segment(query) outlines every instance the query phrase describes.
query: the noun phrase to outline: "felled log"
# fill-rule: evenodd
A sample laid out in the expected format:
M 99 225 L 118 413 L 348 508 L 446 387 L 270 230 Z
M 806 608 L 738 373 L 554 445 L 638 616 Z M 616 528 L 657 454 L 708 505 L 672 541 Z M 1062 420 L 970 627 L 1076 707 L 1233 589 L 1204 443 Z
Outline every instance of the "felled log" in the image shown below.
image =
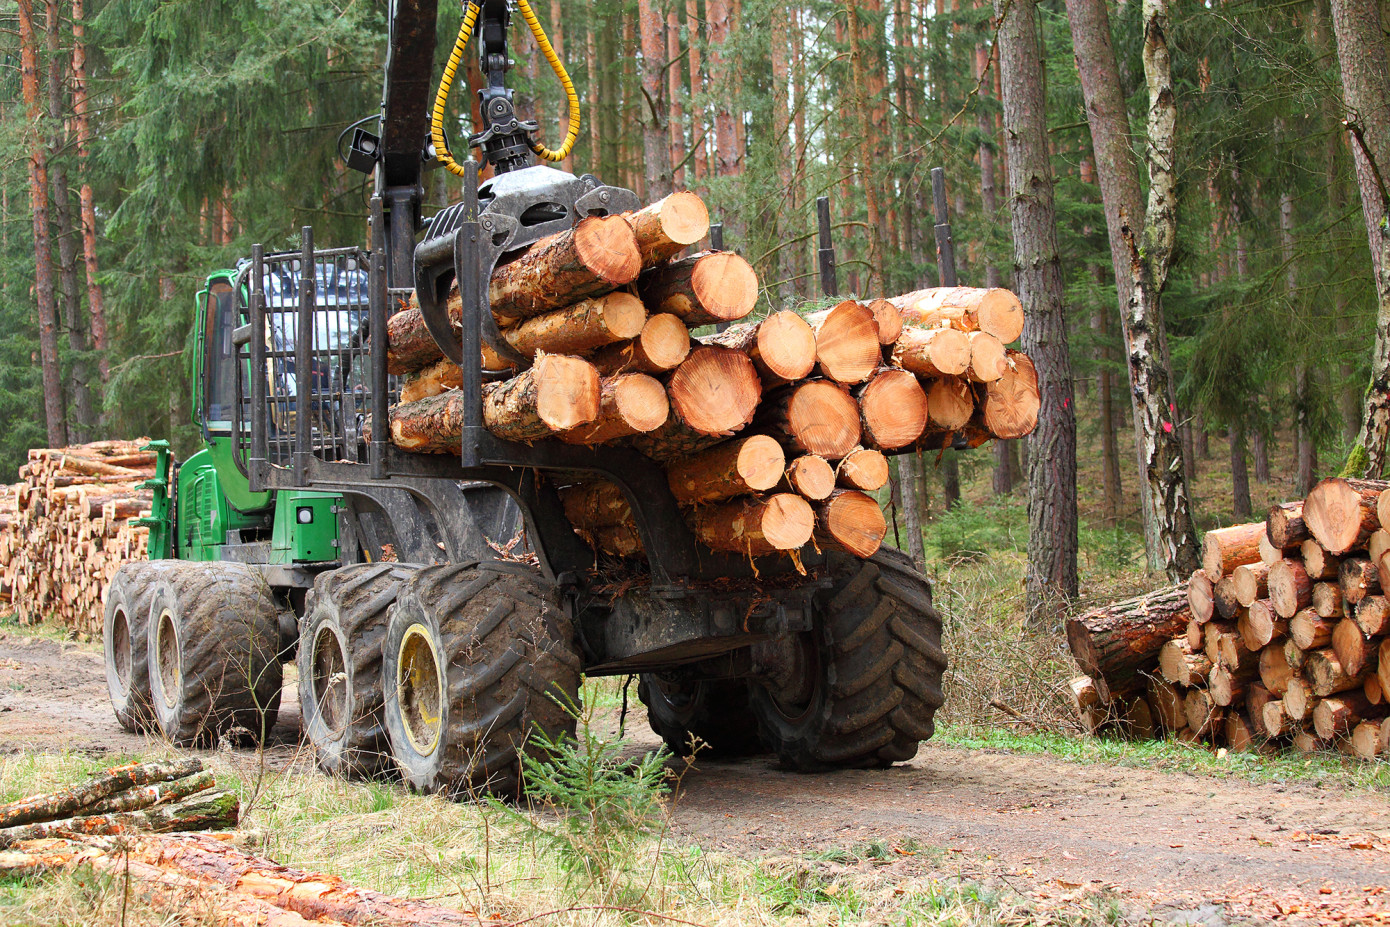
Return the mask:
M 69 816 L 75 812 L 94 805 L 122 791 L 191 776 L 202 771 L 203 762 L 195 757 L 165 762 L 139 763 L 111 768 L 86 782 L 51 793 L 25 798 L 0 806 L 0 828 L 7 828 L 32 822 Z
M 1174 732 L 1186 728 L 1186 716 L 1182 690 L 1177 685 L 1151 676 L 1148 682 L 1148 691 L 1158 719 L 1165 730 Z
M 1368 595 L 1380 592 L 1380 581 L 1375 564 L 1365 557 L 1353 556 L 1344 559 L 1338 566 L 1338 584 L 1347 605 L 1354 606 Z
M 778 493 L 763 497 L 743 497 L 693 509 L 692 527 L 699 540 L 711 549 L 755 556 L 799 549 L 810 540 L 815 526 L 815 518 L 810 503 L 800 497 L 787 493 Z
M 625 372 L 639 372 L 654 375 L 665 373 L 675 369 L 687 358 L 691 347 L 689 331 L 681 319 L 667 312 L 648 316 L 639 334 L 630 341 L 616 343 L 600 349 L 591 355 L 590 360 L 603 375 L 610 375 Z
M 865 446 L 881 450 L 891 450 L 907 446 L 918 439 L 926 427 L 928 412 L 927 394 L 916 377 L 907 371 L 883 366 L 855 393 L 859 403 L 862 437 Z
M 1191 614 L 1186 601 L 1186 590 L 1180 585 L 1109 605 L 1069 619 L 1066 626 L 1067 638 L 1073 654 L 1082 670 L 1096 680 L 1107 700 L 1113 695 L 1133 692 L 1143 687 L 1142 674 L 1151 670 L 1163 646 L 1185 632 Z
M 982 332 L 972 332 L 967 335 L 970 347 L 971 357 L 967 375 L 970 380 L 980 383 L 991 383 L 1003 376 L 1007 366 L 1006 352 L 1003 343 L 992 335 Z
M 1227 747 L 1232 752 L 1243 752 L 1252 750 L 1256 748 L 1252 723 L 1239 711 L 1231 711 L 1226 714 L 1224 725 L 1224 735 Z
M 678 191 L 637 211 L 624 215 L 632 227 L 644 270 L 669 261 L 685 248 L 702 240 L 709 231 L 709 212 L 699 196 L 689 191 Z
M 1248 608 L 1257 600 L 1267 596 L 1267 578 L 1269 566 L 1261 562 L 1237 566 L 1231 573 L 1235 597 L 1239 604 Z
M 726 441 L 726 437 L 701 433 L 685 425 L 673 411 L 659 428 L 652 431 L 632 436 L 629 440 L 633 447 L 655 461 L 666 463 L 694 455 Z
M 1216 705 L 1229 707 L 1237 703 L 1244 696 L 1247 682 L 1254 678 L 1254 673 L 1247 670 L 1236 670 L 1224 665 L 1220 665 L 1213 668 L 1208 677 L 1207 686 Z
M 811 380 L 788 386 L 769 394 L 758 411 L 755 425 L 759 430 L 778 439 L 791 455 L 814 454 L 830 460 L 839 460 L 859 445 L 861 433 L 859 406 L 845 388 L 828 380 Z
M 967 382 L 960 377 L 947 377 L 930 381 L 926 389 L 928 418 L 925 432 L 954 432 L 966 427 L 975 413 L 974 397 Z
M 1217 613 L 1221 618 L 1234 620 L 1243 608 L 1237 598 L 1235 582 L 1232 576 L 1228 575 L 1223 577 L 1213 586 L 1213 597 Z
M 813 503 L 815 514 L 815 536 L 822 545 L 840 548 L 859 557 L 868 557 L 878 550 L 887 531 L 887 523 L 877 502 L 871 497 L 857 490 L 835 489 L 827 499 Z
M 1271 566 L 1267 574 L 1267 587 L 1270 600 L 1277 614 L 1286 618 L 1291 618 L 1301 610 L 1310 606 L 1312 601 L 1312 580 L 1301 561 L 1288 557 Z
M 1329 554 L 1314 538 L 1309 538 L 1300 544 L 1299 557 L 1305 570 L 1311 579 L 1316 580 L 1330 579 L 1337 576 L 1340 558 Z
M 614 292 L 599 297 L 584 299 L 563 308 L 527 319 L 514 327 L 503 331 L 503 336 L 510 346 L 519 353 L 531 357 L 541 352 L 565 355 L 582 355 L 606 345 L 631 339 L 640 335 L 647 320 L 647 311 L 640 299 L 626 292 Z
M 1024 317 L 1021 302 L 1012 292 L 1001 288 L 986 289 L 962 287 L 924 289 L 890 300 L 902 310 L 905 319 L 924 326 L 947 325 L 962 331 L 983 331 L 993 335 L 1006 344 L 1014 342 L 1023 332 Z
M 663 265 L 644 273 L 638 281 L 638 293 L 651 312 L 675 314 L 689 327 L 741 320 L 752 311 L 758 296 L 757 275 L 745 259 L 731 252 L 709 251 Z
M 1377 508 L 1380 494 L 1390 486 L 1390 482 L 1373 480 L 1353 480 L 1338 478 L 1321 480 L 1305 498 L 1302 514 L 1310 534 L 1325 550 L 1334 555 L 1343 555 L 1354 549 L 1363 547 L 1373 532 L 1381 527 Z
M 1203 688 L 1191 688 L 1185 696 L 1185 708 L 1189 730 L 1199 737 L 1207 737 L 1224 722 L 1225 711 L 1217 705 L 1209 692 Z
M 0 847 L 8 847 L 20 841 L 41 839 L 56 834 L 105 835 L 126 834 L 139 831 L 170 832 L 234 827 L 238 821 L 240 805 L 237 796 L 229 791 L 200 792 L 181 802 L 168 805 L 159 805 L 141 810 L 77 816 L 48 821 L 40 821 L 0 829 Z
M 777 486 L 782 490 L 794 492 L 811 501 L 825 500 L 834 491 L 836 483 L 835 469 L 823 458 L 817 455 L 804 454 L 789 461 L 782 479 Z
M 1322 647 L 1329 643 L 1337 620 L 1323 618 L 1309 608 L 1298 611 L 1290 620 L 1288 632 L 1290 639 L 1297 648 L 1305 651 Z
M 605 480 L 597 480 L 593 482 L 560 488 L 558 492 L 567 518 L 576 526 L 588 529 L 629 524 L 633 517 L 629 500 L 618 486 Z
M 880 451 L 864 448 L 855 448 L 836 465 L 836 484 L 842 488 L 855 489 L 867 492 L 875 492 L 887 483 L 889 476 L 889 466 L 886 458 Z
M 1211 619 L 1214 613 L 1213 584 L 1207 577 L 1204 570 L 1196 570 L 1189 579 L 1187 586 L 1187 593 L 1189 606 L 1196 621 L 1203 623 Z
M 963 332 L 945 328 L 924 329 L 906 325 L 893 349 L 892 358 L 895 365 L 923 377 L 962 376 L 969 370 L 971 358 L 971 348 L 968 336 Z
M 174 780 L 129 788 L 83 809 L 84 815 L 105 814 L 135 811 L 161 805 L 179 803 L 200 792 L 208 791 L 216 787 L 216 782 L 212 772 L 202 771 Z
M 1371 707 L 1363 694 L 1359 691 L 1354 691 L 1323 699 L 1314 709 L 1312 717 L 1314 729 L 1320 738 L 1328 740 L 1348 732 L 1358 724 Z
M 1381 641 L 1378 649 L 1377 668 L 1376 674 L 1383 693 L 1390 699 L 1390 638 L 1386 638 Z
M 1256 600 L 1238 621 L 1238 632 L 1245 647 L 1251 651 L 1261 650 L 1273 641 L 1287 635 L 1288 619 L 1277 616 L 1268 600 Z
M 1272 505 L 1268 513 L 1265 524 L 1267 537 L 1273 547 L 1282 550 L 1295 548 L 1310 536 L 1303 515 L 1303 501 Z
M 1092 734 L 1098 733 L 1106 720 L 1108 714 L 1092 679 L 1087 676 L 1078 676 L 1068 681 L 1068 687 L 1078 719 L 1083 731 Z
M 1284 558 L 1285 551 L 1275 547 L 1269 540 L 1267 532 L 1260 540 L 1259 545 L 1260 560 L 1267 566 L 1272 564 Z
M 1037 373 L 1033 363 L 1025 353 L 1010 351 L 1008 355 L 1009 368 L 1000 379 L 984 386 L 985 397 L 978 410 L 979 423 L 990 434 L 999 439 L 1017 439 L 1032 433 L 1036 425 L 1040 407 L 1040 398 Z
M 873 312 L 877 327 L 880 344 L 886 346 L 894 344 L 900 336 L 903 326 L 902 312 L 890 300 L 879 298 L 868 302 L 868 308 Z
M 746 353 L 753 362 L 765 386 L 771 388 L 807 377 L 814 368 L 816 361 L 816 335 L 810 324 L 798 314 L 790 310 L 781 310 L 758 322 L 734 325 L 722 332 L 703 339 L 704 343 L 723 346 Z
M 1390 600 L 1383 595 L 1372 595 L 1363 599 L 1355 609 L 1354 620 L 1364 635 L 1371 637 L 1390 634 Z
M 669 378 L 668 389 L 673 414 L 690 429 L 706 435 L 730 435 L 747 425 L 752 419 L 762 394 L 762 385 L 752 361 L 744 354 L 729 348 L 705 345 L 695 348 Z
M 1161 674 L 1165 680 L 1185 688 L 1201 684 L 1211 671 L 1213 664 L 1202 651 L 1193 649 L 1185 637 L 1176 637 L 1161 644 L 1158 654 L 1158 663 Z
M 593 421 L 559 433 L 560 440 L 571 444 L 600 445 L 625 437 L 654 430 L 666 421 L 670 408 L 666 389 L 656 378 L 640 373 L 626 373 L 601 378 L 598 416 Z
M 573 228 L 539 240 L 513 261 L 494 269 L 489 286 L 489 299 L 494 317 L 505 326 L 564 307 L 581 299 L 600 296 L 637 279 L 643 261 L 632 228 L 622 216 L 590 217 L 582 218 Z
M 1203 538 L 1203 566 L 1212 582 L 1216 582 L 1238 566 L 1259 561 L 1258 537 L 1266 531 L 1263 522 L 1230 526 L 1208 531 Z
M 815 333 L 817 363 L 822 376 L 839 383 L 853 385 L 868 379 L 882 363 L 882 348 L 875 314 L 869 307 L 851 300 L 841 302 L 831 309 L 811 314 L 806 318 Z
M 1311 596 L 1311 606 L 1320 617 L 1329 618 L 1338 618 L 1344 616 L 1344 602 L 1339 584 L 1325 581 L 1313 584 Z
M 1343 665 L 1330 647 L 1308 652 L 1301 671 L 1303 676 L 1309 684 L 1314 695 L 1322 698 L 1362 686 L 1366 669 L 1362 667 L 1360 673 L 1351 673 Z
M 622 525 L 600 526 L 591 530 L 580 530 L 581 536 L 595 549 L 612 556 L 622 558 L 632 557 L 643 553 L 644 547 L 635 524 L 620 524 Z
M 668 483 L 678 502 L 689 505 L 710 503 L 750 493 L 771 489 L 781 481 L 785 465 L 785 455 L 779 443 L 769 436 L 753 435 L 722 443 L 686 460 L 671 462 L 667 468 Z
M 1376 642 L 1366 637 L 1357 623 L 1349 618 L 1343 618 L 1337 624 L 1333 631 L 1331 642 L 1332 650 L 1348 675 L 1355 677 L 1362 676 L 1363 672 L 1376 658 Z
M 417 371 L 410 372 L 401 379 L 400 402 L 411 402 L 439 395 L 451 389 L 459 389 L 462 385 L 462 371 L 460 367 L 447 359 L 442 358 Z
M 1358 757 L 1368 760 L 1373 759 L 1383 751 L 1380 733 L 1382 722 L 1376 720 L 1359 722 L 1351 732 L 1351 741 L 1353 750 Z M 1386 719 L 1385 723 L 1390 724 L 1390 719 Z
M 1300 728 L 1300 723 L 1289 715 L 1286 709 L 1285 702 L 1280 699 L 1273 699 L 1265 703 L 1262 710 L 1262 725 L 1267 736 L 1275 738 L 1289 735 Z

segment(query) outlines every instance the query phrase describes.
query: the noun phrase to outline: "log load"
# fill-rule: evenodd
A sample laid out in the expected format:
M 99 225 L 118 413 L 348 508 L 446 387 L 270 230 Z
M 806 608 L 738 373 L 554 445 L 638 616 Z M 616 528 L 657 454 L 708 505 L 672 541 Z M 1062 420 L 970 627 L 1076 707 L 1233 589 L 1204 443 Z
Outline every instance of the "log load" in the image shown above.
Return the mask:
M 1328 553 L 1339 556 L 1363 547 L 1373 532 L 1381 527 L 1378 512 L 1378 503 L 1380 494 L 1390 487 L 1390 483 L 1382 481 L 1330 478 L 1322 481 L 1315 486 L 1305 501 L 1302 513 L 1310 534 Z
M 886 485 L 889 477 L 889 465 L 886 457 L 876 449 L 856 448 L 844 457 L 835 468 L 836 484 L 842 488 L 855 489 L 867 492 L 874 492 Z
M 531 246 L 513 261 L 494 269 L 489 286 L 489 302 L 495 318 L 504 327 L 563 307 L 585 298 L 601 296 L 637 279 L 643 263 L 631 225 L 621 216 L 598 217 L 590 216 L 582 219 L 571 229 L 542 239 Z
M 865 446 L 886 451 L 904 447 L 916 441 L 926 428 L 928 413 L 928 401 L 927 394 L 917 377 L 904 370 L 882 367 L 855 393 L 859 403 L 862 439 Z M 973 413 L 973 402 L 969 410 Z
M 1067 639 L 1079 666 L 1094 679 L 1108 703 L 1115 696 L 1135 692 L 1144 686 L 1140 670 L 1152 667 L 1163 646 L 1183 634 L 1191 615 L 1186 599 L 1186 590 L 1180 585 L 1156 593 L 1131 599 L 1069 619 L 1066 626 Z
M 859 406 L 845 388 L 828 380 L 811 380 L 787 387 L 771 394 L 764 401 L 756 419 L 756 428 L 779 439 L 791 455 L 812 454 L 831 460 L 839 460 L 859 445 L 861 434 Z
M 986 289 L 961 287 L 921 290 L 890 300 L 901 309 L 905 320 L 921 326 L 949 326 L 962 331 L 983 331 L 1008 344 L 1018 339 L 1024 328 L 1024 315 L 1021 303 L 1013 293 L 1000 288 Z
M 621 438 L 652 431 L 664 423 L 668 417 L 670 408 L 666 388 L 655 378 L 639 373 L 626 373 L 600 379 L 599 412 L 593 421 L 558 433 L 560 440 L 573 444 L 598 445 L 610 443 Z
M 388 318 L 387 339 L 387 373 L 394 375 L 409 374 L 443 359 L 443 353 L 425 325 L 423 315 L 418 307 L 412 306 L 397 312 Z M 516 364 L 493 351 L 486 343 L 481 348 L 481 365 L 484 370 L 503 371 L 514 368 Z M 451 292 L 447 306 L 449 317 L 456 330 L 461 330 L 461 299 L 456 288 Z
M 669 485 L 678 502 L 689 505 L 717 502 L 738 496 L 772 489 L 781 481 L 786 464 L 785 455 L 779 443 L 769 436 L 753 435 L 719 445 L 678 464 L 674 463 L 667 468 Z
M 657 267 L 643 274 L 637 283 L 638 293 L 651 312 L 675 314 L 689 327 L 741 320 L 751 312 L 758 298 L 759 288 L 757 276 L 746 260 L 731 252 L 712 251 L 695 255 Z
M 565 355 L 582 355 L 606 345 L 629 340 L 639 336 L 648 318 L 647 309 L 638 298 L 628 293 L 615 292 L 596 298 L 586 299 L 557 310 L 530 318 L 503 333 L 504 338 L 515 351 L 528 357 L 534 357 L 541 352 Z
M 694 509 L 692 526 L 698 538 L 711 549 L 755 556 L 777 552 L 798 550 L 811 539 L 816 520 L 810 503 L 798 496 L 787 493 L 778 493 L 763 498 L 745 497 Z
M 836 382 L 848 385 L 860 383 L 869 378 L 882 364 L 882 348 L 875 314 L 869 307 L 853 301 L 844 301 L 830 309 L 807 316 L 807 321 L 814 331 L 816 344 L 816 359 L 821 375 Z
M 795 458 L 789 462 L 782 480 L 778 485 L 780 489 L 797 493 L 812 502 L 827 499 L 836 487 L 836 471 L 824 458 L 817 455 L 806 454 Z
M 632 228 L 641 257 L 642 267 L 648 269 L 669 261 L 687 247 L 701 241 L 709 231 L 709 216 L 707 208 L 699 196 L 686 190 L 671 194 L 659 201 L 625 216 Z
M 759 322 L 734 325 L 722 332 L 702 339 L 704 343 L 722 346 L 746 353 L 753 362 L 765 386 L 771 388 L 807 377 L 815 367 L 817 355 L 816 334 L 811 325 L 797 313 L 790 310 L 782 310 Z
M 639 334 L 630 341 L 614 344 L 595 352 L 589 359 L 602 374 L 609 375 L 624 372 L 636 372 L 658 375 L 674 370 L 688 357 L 691 347 L 689 331 L 679 317 L 666 313 L 659 313 L 648 317 Z
M 744 354 L 729 348 L 713 346 L 702 346 L 694 349 L 670 377 L 668 387 L 672 412 L 689 429 L 704 435 L 730 435 L 741 429 L 752 420 L 762 394 L 762 385 L 752 361 Z
M 971 346 L 967 334 L 951 329 L 922 329 L 910 326 L 905 328 L 893 350 L 892 357 L 894 365 L 923 377 L 963 376 L 969 370 L 971 361 Z
M 859 557 L 868 557 L 878 550 L 887 532 L 887 523 L 881 508 L 873 498 L 857 490 L 836 489 L 826 499 L 813 503 L 815 515 L 815 535 L 818 542 L 827 546 L 844 550 Z
M 461 367 L 442 357 L 439 360 L 419 370 L 413 371 L 402 378 L 400 393 L 400 402 L 407 403 L 436 396 L 450 390 L 458 389 L 462 386 L 463 378 Z
M 1016 439 L 1030 434 L 1035 428 L 1040 408 L 1037 372 L 1031 359 L 1021 352 L 1009 351 L 1008 356 L 1008 368 L 998 380 L 985 385 L 985 401 L 978 407 L 977 416 L 983 429 L 991 435 L 1004 439 Z

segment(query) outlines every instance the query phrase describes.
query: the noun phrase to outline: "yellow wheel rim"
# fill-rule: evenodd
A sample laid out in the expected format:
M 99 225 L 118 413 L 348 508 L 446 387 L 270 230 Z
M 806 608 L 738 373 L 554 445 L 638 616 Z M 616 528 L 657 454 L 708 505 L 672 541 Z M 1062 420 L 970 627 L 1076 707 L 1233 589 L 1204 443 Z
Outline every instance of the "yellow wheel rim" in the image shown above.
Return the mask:
M 444 680 L 434 640 L 426 627 L 418 622 L 408 627 L 402 638 L 398 652 L 397 695 L 405 734 L 412 747 L 419 755 L 429 756 L 436 750 L 440 741 L 442 729 L 441 720 L 444 701 Z

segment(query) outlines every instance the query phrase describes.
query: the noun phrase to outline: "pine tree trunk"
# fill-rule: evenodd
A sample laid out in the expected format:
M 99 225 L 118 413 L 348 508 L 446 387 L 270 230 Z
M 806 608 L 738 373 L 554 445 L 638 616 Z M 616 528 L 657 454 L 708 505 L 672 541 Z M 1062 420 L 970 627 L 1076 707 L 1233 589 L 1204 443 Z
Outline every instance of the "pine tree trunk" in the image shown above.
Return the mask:
M 1152 568 L 1165 570 L 1174 580 L 1190 574 L 1197 564 L 1197 547 L 1182 464 L 1182 451 L 1175 424 L 1171 377 L 1167 366 L 1161 293 L 1165 282 L 1175 229 L 1175 196 L 1173 172 L 1174 108 L 1166 44 L 1166 3 L 1162 0 L 1145 0 L 1143 8 L 1145 25 L 1145 68 L 1151 99 L 1148 153 L 1150 192 L 1146 211 L 1130 147 L 1130 133 L 1105 0 L 1066 0 L 1106 214 L 1129 365 L 1148 557 Z M 1135 227 L 1140 217 L 1146 217 L 1142 238 Z
M 682 84 L 682 70 L 679 65 L 680 55 L 680 27 L 677 9 L 673 3 L 666 13 L 666 74 L 668 101 L 667 128 L 670 163 L 672 167 L 672 184 L 674 189 L 681 190 L 686 188 L 684 160 L 686 152 L 684 140 L 684 117 L 681 99 Z
M 29 147 L 28 170 L 35 253 L 35 294 L 37 303 L 42 379 L 47 436 L 49 446 L 60 447 L 68 444 L 57 334 L 57 315 L 52 268 L 48 205 L 48 167 L 44 141 L 40 132 L 42 112 L 39 94 L 38 49 L 34 23 L 32 0 L 18 0 L 18 17 L 22 91 L 29 123 Z
M 685 0 L 688 43 L 688 62 L 691 103 L 690 113 L 692 125 L 691 140 L 694 151 L 692 161 L 694 174 L 697 180 L 706 180 L 709 176 L 707 149 L 707 129 L 703 115 L 705 111 L 702 67 L 700 18 L 698 0 Z
M 1067 602 L 1077 595 L 1076 431 L 1070 360 L 1063 306 L 1064 288 L 1058 251 L 1056 217 L 1047 137 L 1045 96 L 1036 9 L 1034 0 L 997 0 L 995 8 L 1002 21 L 999 32 L 1002 95 L 1009 168 L 1008 185 L 1014 247 L 1014 282 L 1027 317 L 1022 343 L 1037 369 L 1041 403 L 1037 426 L 1030 439 L 1028 483 L 1030 524 L 1026 583 L 1028 616 L 1034 621 L 1051 625 L 1063 616 Z
M 705 4 L 709 47 L 708 51 L 711 73 L 721 75 L 715 106 L 715 143 L 717 160 L 716 167 L 718 176 L 731 177 L 741 172 L 741 153 L 738 149 L 735 126 L 735 117 L 730 96 L 732 82 L 726 57 L 728 40 L 731 32 L 731 17 L 730 0 L 708 0 Z
M 1102 339 L 1099 355 L 1101 366 L 1099 377 L 1099 392 L 1101 425 L 1103 494 L 1106 519 L 1114 525 L 1118 520 L 1122 503 L 1122 490 L 1116 418 L 1116 404 L 1113 397 L 1112 374 L 1109 368 L 1110 359 L 1108 313 L 1102 308 L 1098 308 L 1095 315 L 1096 327 Z M 1099 275 L 1100 267 L 1094 267 L 1095 274 Z
M 667 117 L 666 84 L 665 39 L 662 16 L 651 0 L 638 0 L 638 21 L 642 54 L 641 67 L 641 84 L 644 97 L 642 111 L 644 168 L 647 200 L 651 202 L 669 195 L 673 190 L 668 129 L 661 121 Z
M 1233 516 L 1237 519 L 1249 519 L 1252 514 L 1252 505 L 1250 497 L 1249 478 L 1246 460 L 1246 434 L 1244 422 L 1237 422 L 1230 427 L 1229 441 L 1230 445 L 1230 461 L 1233 497 Z
M 1251 452 L 1253 460 L 1254 477 L 1256 482 L 1262 484 L 1268 484 L 1271 478 L 1270 469 L 1269 440 L 1262 428 L 1256 427 L 1251 434 Z M 1305 489 L 1300 494 L 1306 493 Z
M 93 346 L 98 355 L 98 370 L 103 384 L 110 378 L 110 361 L 107 354 L 108 342 L 102 289 L 98 280 L 97 233 L 93 188 L 87 178 L 89 145 L 91 133 L 88 114 L 84 0 L 73 0 L 72 103 L 77 166 L 81 181 L 79 193 L 84 264 L 86 272 L 87 300 Z
M 604 165 L 602 159 L 601 111 L 599 107 L 599 101 L 601 77 L 598 64 L 597 41 L 597 33 L 600 26 L 596 21 L 598 12 L 596 8 L 591 7 L 588 12 L 585 39 L 585 55 L 587 79 L 587 103 L 589 131 L 589 171 L 600 177 L 604 176 Z

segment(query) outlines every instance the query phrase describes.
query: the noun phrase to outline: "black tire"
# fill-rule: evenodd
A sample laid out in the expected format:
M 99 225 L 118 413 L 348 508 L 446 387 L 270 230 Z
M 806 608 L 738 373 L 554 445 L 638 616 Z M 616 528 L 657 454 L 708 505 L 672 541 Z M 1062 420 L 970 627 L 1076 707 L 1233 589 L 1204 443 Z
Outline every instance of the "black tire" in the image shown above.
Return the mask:
M 552 739 L 574 735 L 581 662 L 569 620 L 550 597 L 536 570 L 520 564 L 491 561 L 423 567 L 401 592 L 389 620 L 383 655 L 386 726 L 393 757 L 405 781 L 416 790 L 456 796 L 486 792 L 509 797 L 521 791 L 521 756 L 533 747 L 532 732 L 538 729 Z
M 942 620 L 932 605 L 930 586 L 902 552 L 885 547 L 866 561 L 835 553 L 829 561 L 834 587 L 817 597 L 814 631 L 803 637 L 801 680 L 794 697 L 761 684 L 752 686 L 752 705 L 764 741 L 776 752 L 783 766 L 802 771 L 885 766 L 913 758 L 920 744 L 934 734 L 934 713 L 942 705 L 941 682 L 947 661 L 940 645 Z
M 661 674 L 649 673 L 640 675 L 638 696 L 647 707 L 650 725 L 676 756 L 689 756 L 692 752 L 692 736 L 702 743 L 699 754 L 717 759 L 727 759 L 756 755 L 767 751 L 759 735 L 757 722 L 750 710 L 749 684 L 744 680 L 682 680 Z
M 382 643 L 387 631 L 388 611 L 418 566 L 395 563 L 375 563 L 348 566 L 318 575 L 300 629 L 297 661 L 301 712 L 304 729 L 314 747 L 319 767 L 332 775 L 372 776 L 391 764 L 383 718 Z
M 185 562 L 163 574 L 154 583 L 147 634 L 148 662 L 153 710 L 160 732 L 175 745 L 213 744 L 223 733 L 239 733 L 261 741 L 274 725 L 280 699 L 283 669 L 279 657 L 279 614 L 281 610 L 263 577 L 247 565 L 227 562 Z
M 150 682 L 147 665 L 147 628 L 155 580 L 177 562 L 172 561 L 129 562 L 120 568 L 107 586 L 103 633 L 105 672 L 109 695 L 116 718 L 125 730 L 135 732 L 147 731 L 153 723 Z

